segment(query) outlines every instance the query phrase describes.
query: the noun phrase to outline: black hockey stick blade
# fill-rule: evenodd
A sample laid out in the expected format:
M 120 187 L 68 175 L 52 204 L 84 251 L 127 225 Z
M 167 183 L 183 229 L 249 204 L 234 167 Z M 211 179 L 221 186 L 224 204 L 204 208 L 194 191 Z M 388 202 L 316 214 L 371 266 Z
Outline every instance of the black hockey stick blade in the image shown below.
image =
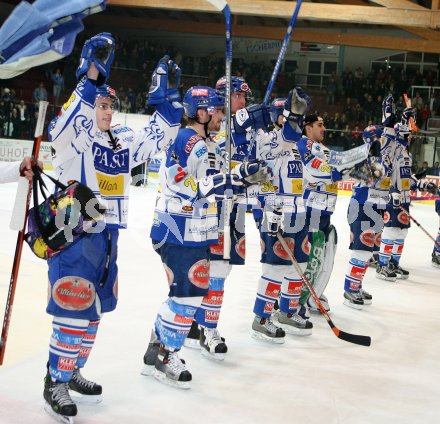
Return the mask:
M 338 338 L 351 343 L 364 346 L 370 346 L 371 344 L 371 337 L 368 336 L 358 335 L 353 334 L 345 332 L 336 328 L 333 329 L 333 330 Z

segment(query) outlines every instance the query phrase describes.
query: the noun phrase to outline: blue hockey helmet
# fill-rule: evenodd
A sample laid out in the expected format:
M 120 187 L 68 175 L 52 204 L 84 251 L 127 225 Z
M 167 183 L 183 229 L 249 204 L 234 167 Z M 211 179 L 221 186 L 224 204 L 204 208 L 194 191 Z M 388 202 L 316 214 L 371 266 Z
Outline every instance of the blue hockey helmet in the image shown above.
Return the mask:
M 231 94 L 237 92 L 243 92 L 246 94 L 246 98 L 252 97 L 252 93 L 248 85 L 242 77 L 232 76 L 231 79 Z M 226 93 L 226 76 L 223 76 L 216 82 L 216 88 L 224 97 Z
M 193 119 L 197 117 L 197 109 L 206 109 L 211 116 L 214 113 L 215 107 L 224 107 L 224 98 L 219 91 L 207 86 L 193 86 L 187 90 L 183 99 L 183 104 L 186 116 L 189 118 Z
M 119 111 L 119 99 L 116 94 L 116 92 L 113 88 L 106 84 L 105 84 L 98 86 L 96 90 L 96 97 L 110 98 L 112 102 L 112 109 L 115 111 Z
M 278 116 L 283 115 L 284 107 L 285 101 L 286 103 L 286 98 L 278 98 L 274 99 L 270 106 L 270 111 L 271 121 L 276 124 L 278 120 Z

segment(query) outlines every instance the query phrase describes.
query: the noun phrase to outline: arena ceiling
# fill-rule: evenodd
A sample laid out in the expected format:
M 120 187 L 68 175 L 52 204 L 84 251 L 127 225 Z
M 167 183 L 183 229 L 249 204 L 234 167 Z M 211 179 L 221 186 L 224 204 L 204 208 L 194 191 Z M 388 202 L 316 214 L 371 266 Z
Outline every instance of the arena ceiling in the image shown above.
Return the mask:
M 440 53 L 440 0 L 338 0 L 316 1 L 303 1 L 292 39 L 297 41 L 327 44 L 435 53 Z M 223 16 L 206 0 L 109 0 L 106 12 L 86 18 L 86 25 L 114 28 L 144 29 L 215 35 L 224 35 L 225 31 Z M 233 16 L 232 34 L 236 36 L 275 40 L 283 39 L 296 3 L 291 0 L 228 0 Z M 19 1 L 5 0 L 0 3 L 11 7 Z

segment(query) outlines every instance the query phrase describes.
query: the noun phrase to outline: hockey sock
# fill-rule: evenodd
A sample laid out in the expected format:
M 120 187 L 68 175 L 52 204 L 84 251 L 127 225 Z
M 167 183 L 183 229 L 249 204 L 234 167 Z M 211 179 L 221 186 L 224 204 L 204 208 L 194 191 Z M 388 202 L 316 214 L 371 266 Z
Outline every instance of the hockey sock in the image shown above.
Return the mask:
M 70 381 L 74 369 L 76 365 L 83 339 L 88 329 L 89 321 L 85 320 L 69 318 L 54 317 L 52 324 L 53 332 L 50 340 L 49 353 L 49 372 L 53 380 L 64 382 Z
M 281 281 L 266 277 L 267 276 L 262 275 L 258 283 L 257 294 L 254 306 L 253 312 L 258 316 L 266 318 L 270 317 L 273 311 L 275 302 L 278 298 L 280 293 L 281 285 Z
M 216 328 L 218 324 L 221 308 L 223 301 L 225 278 L 217 278 L 211 277 L 209 281 L 209 287 L 208 294 L 203 299 L 200 307 L 197 311 L 194 317 L 198 324 L 208 328 Z
M 382 237 L 379 254 L 378 257 L 378 265 L 381 266 L 387 266 L 391 258 L 394 244 L 394 240 L 386 238 Z
M 404 239 L 395 239 L 394 242 L 391 261 L 395 264 L 398 265 L 399 265 L 404 245 Z
M 299 306 L 299 301 L 303 282 L 301 278 L 292 278 L 284 277 L 284 279 L 281 287 L 280 302 L 280 311 L 286 313 L 293 314 L 297 313 Z
M 362 283 L 366 270 L 368 266 L 368 262 L 372 255 L 371 251 L 352 250 L 351 258 L 349 262 L 347 273 L 345 279 L 344 290 L 350 292 L 354 293 L 358 293 L 362 287 Z
M 91 351 L 96 338 L 97 331 L 100 323 L 100 319 L 96 321 L 90 321 L 86 333 L 83 338 L 76 366 L 80 368 L 84 367 L 85 363 L 86 363 Z
M 185 339 L 189 332 L 196 310 L 199 308 L 203 298 L 201 295 L 197 297 L 170 297 L 161 305 L 156 322 L 156 330 L 159 335 L 160 342 L 171 349 L 177 350 L 182 347 Z

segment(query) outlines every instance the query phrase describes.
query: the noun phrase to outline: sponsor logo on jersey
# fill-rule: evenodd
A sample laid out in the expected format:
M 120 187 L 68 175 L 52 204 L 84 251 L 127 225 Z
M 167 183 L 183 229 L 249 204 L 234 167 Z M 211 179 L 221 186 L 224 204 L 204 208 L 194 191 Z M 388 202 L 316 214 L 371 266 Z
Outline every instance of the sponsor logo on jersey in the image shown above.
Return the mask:
M 299 306 L 299 299 L 289 299 L 289 304 L 288 308 L 291 310 L 297 309 Z
M 210 268 L 209 263 L 206 259 L 201 259 L 192 265 L 188 272 L 188 277 L 191 283 L 197 287 L 204 289 L 207 289 L 209 286 L 209 272 Z
M 201 140 L 203 140 L 203 139 L 200 135 L 196 134 L 193 134 L 188 140 L 185 146 L 184 151 L 189 154 L 192 150 L 195 145 Z
M 202 146 L 202 147 L 197 149 L 195 152 L 195 153 L 197 157 L 198 158 L 199 158 L 207 153 L 207 150 L 206 146 Z
M 77 358 L 71 358 L 59 357 L 58 360 L 57 369 L 63 371 L 73 371 L 77 361 Z
M 364 267 L 360 267 L 353 265 L 351 268 L 350 272 L 350 276 L 357 279 L 362 280 L 363 277 L 365 273 L 365 269 Z
M 383 250 L 385 254 L 390 255 L 392 252 L 393 248 L 393 244 L 385 244 L 384 246 L 384 250 Z
M 276 241 L 273 246 L 273 250 L 276 256 L 280 258 L 285 260 L 289 260 L 289 258 L 288 254 L 284 249 L 282 245 L 279 241 Z M 294 241 L 293 239 L 289 237 L 285 237 L 284 239 L 287 245 L 291 252 L 293 252 L 294 246 Z
M 177 323 L 185 324 L 187 325 L 191 325 L 193 320 L 193 317 L 188 317 L 181 315 L 176 314 L 173 321 Z
M 130 128 L 123 126 L 123 127 L 112 129 L 112 132 L 115 134 L 119 134 L 121 133 L 130 131 Z
M 408 178 L 402 178 L 401 181 L 401 189 L 404 190 L 410 190 L 410 179 Z
M 314 159 L 313 159 L 311 163 L 311 167 L 315 169 L 319 169 L 321 165 L 323 162 L 320 160 L 316 158 Z
M 409 214 L 405 211 L 401 211 L 397 216 L 398 221 L 402 224 L 407 225 L 411 222 L 410 221 Z
M 288 167 L 288 175 L 287 173 L 288 178 L 302 178 L 302 161 L 298 161 L 294 160 L 296 161 L 289 161 L 287 165 Z
M 235 246 L 235 250 L 238 255 L 243 259 L 245 259 L 246 248 L 245 237 L 245 236 L 240 237 L 240 238 Z
M 91 307 L 95 300 L 95 288 L 93 284 L 85 279 L 77 277 L 66 276 L 60 279 L 53 285 L 52 292 L 52 298 L 57 305 L 66 310 L 75 311 L 82 311 Z
M 82 347 L 80 348 L 79 357 L 86 358 L 88 358 L 90 354 L 91 350 L 91 348 L 86 347 Z
M 69 98 L 66 103 L 65 102 L 62 108 L 65 110 L 67 110 L 74 101 L 75 101 L 76 97 L 75 93 L 72 93 L 72 94 Z
M 57 340 L 55 345 L 61 349 L 66 350 L 74 350 L 76 351 L 78 347 L 76 344 L 70 344 L 61 342 L 58 340 Z M 79 339 L 79 343 L 81 343 L 81 340 L 83 339 Z
M 288 288 L 287 290 L 288 294 L 293 295 L 298 295 L 298 297 L 301 293 L 302 287 L 302 281 L 289 281 L 288 284 Z
M 265 296 L 271 297 L 277 299 L 278 299 L 280 292 L 280 284 L 275 283 L 273 282 L 269 282 L 266 287 L 265 293 Z
M 212 254 L 217 255 L 223 255 L 224 245 L 224 233 L 219 231 L 218 236 L 218 243 L 216 244 L 211 244 L 210 246 L 210 250 Z
M 351 281 L 349 287 L 349 289 L 355 292 L 358 292 L 360 288 L 361 284 L 360 282 Z
M 368 231 L 363 231 L 360 235 L 360 242 L 369 247 L 373 247 L 374 245 L 375 239 L 375 235 L 374 231 L 370 230 L 366 230 Z
M 101 145 L 97 143 L 93 143 L 92 149 L 94 161 L 95 169 L 103 173 L 115 175 L 129 172 L 129 149 L 124 149 L 117 151 L 115 151 L 111 148 Z
M 207 297 L 205 297 L 203 302 L 210 305 L 214 305 L 218 306 L 222 305 L 223 301 L 223 291 L 211 291 L 210 289 L 209 296 Z
M 384 177 L 380 183 L 379 187 L 382 189 L 389 189 L 391 185 L 391 179 L 389 177 Z
M 400 167 L 400 177 L 403 178 L 409 178 L 411 175 L 411 168 L 408 166 L 404 166 Z
M 164 267 L 167 278 L 168 284 L 170 287 L 173 283 L 174 279 L 174 274 L 170 267 L 164 263 L 163 265 Z
M 125 190 L 124 181 L 124 175 L 113 176 L 96 172 L 96 175 L 100 192 L 103 196 L 119 196 L 123 195 Z

